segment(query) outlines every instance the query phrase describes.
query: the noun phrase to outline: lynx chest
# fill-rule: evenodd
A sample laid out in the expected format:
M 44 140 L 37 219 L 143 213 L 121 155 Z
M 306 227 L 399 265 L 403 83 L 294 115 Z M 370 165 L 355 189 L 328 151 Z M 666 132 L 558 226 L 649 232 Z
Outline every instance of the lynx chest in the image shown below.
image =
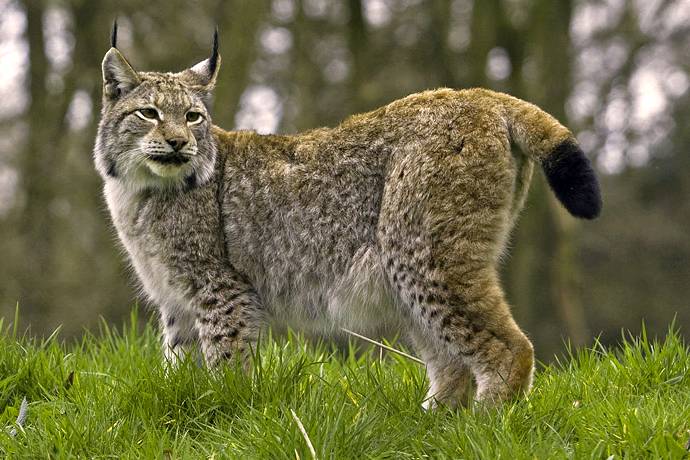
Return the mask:
M 125 248 L 145 294 L 154 303 L 171 308 L 184 308 L 188 303 L 189 293 L 187 288 L 176 280 L 175 272 L 167 260 L 166 254 L 169 250 L 165 241 L 147 230 L 148 224 L 144 215 L 145 203 L 140 199 L 117 184 L 106 183 L 105 190 L 105 196 L 112 218 L 120 240 Z

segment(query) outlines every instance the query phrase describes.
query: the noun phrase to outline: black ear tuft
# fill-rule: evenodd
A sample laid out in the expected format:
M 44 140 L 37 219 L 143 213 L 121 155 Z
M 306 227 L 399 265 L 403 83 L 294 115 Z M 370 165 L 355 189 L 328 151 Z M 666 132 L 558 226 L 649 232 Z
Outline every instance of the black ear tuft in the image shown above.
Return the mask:
M 213 37 L 212 51 L 209 62 L 209 70 L 212 75 L 215 73 L 217 67 L 219 54 L 218 53 L 218 49 L 219 45 L 218 40 L 218 27 L 216 26 Z
M 216 79 L 221 63 L 221 58 L 219 51 L 218 29 L 216 28 L 213 37 L 213 42 L 210 56 L 192 67 L 180 73 L 181 77 L 187 81 L 191 85 L 201 87 L 203 91 L 208 92 L 212 91 L 215 85 Z
M 112 27 L 110 41 L 112 49 L 113 48 L 117 48 L 117 19 L 115 19 Z

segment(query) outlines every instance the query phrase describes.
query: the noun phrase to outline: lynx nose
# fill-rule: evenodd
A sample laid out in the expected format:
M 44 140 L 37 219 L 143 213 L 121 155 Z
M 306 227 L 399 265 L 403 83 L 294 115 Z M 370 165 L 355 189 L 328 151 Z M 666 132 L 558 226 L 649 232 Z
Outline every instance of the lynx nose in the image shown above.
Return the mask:
M 185 138 L 181 137 L 173 137 L 175 138 L 166 139 L 166 141 L 172 148 L 175 152 L 177 152 L 183 148 L 187 143 L 189 141 Z

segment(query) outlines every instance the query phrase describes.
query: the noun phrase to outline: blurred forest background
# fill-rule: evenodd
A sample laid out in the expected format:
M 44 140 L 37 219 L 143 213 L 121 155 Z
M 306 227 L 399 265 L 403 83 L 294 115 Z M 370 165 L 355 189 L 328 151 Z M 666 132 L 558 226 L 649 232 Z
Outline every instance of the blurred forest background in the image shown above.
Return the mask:
M 262 132 L 292 132 L 322 125 L 335 125 L 349 114 L 372 109 L 413 92 L 436 87 L 490 87 L 535 102 L 571 127 L 601 173 L 605 206 L 600 220 L 581 223 L 563 213 L 537 173 L 502 276 L 518 321 L 530 335 L 542 360 L 562 351 L 566 339 L 577 345 L 590 345 L 598 335 L 606 344 L 618 340 L 622 327 L 638 333 L 643 320 L 654 334 L 662 334 L 674 318 L 686 337 L 690 328 L 690 90 L 690 0 L 238 0 L 98 1 L 0 0 L 0 317 L 11 319 L 18 302 L 22 326 L 41 336 L 63 323 L 63 337 L 74 337 L 96 326 L 100 316 L 120 324 L 137 301 L 137 290 L 109 222 L 91 155 L 101 96 L 101 63 L 114 17 L 120 22 L 118 46 L 138 70 L 180 70 L 207 57 L 213 28 L 219 26 L 223 61 L 214 110 L 214 122 L 226 128 L 252 128 Z

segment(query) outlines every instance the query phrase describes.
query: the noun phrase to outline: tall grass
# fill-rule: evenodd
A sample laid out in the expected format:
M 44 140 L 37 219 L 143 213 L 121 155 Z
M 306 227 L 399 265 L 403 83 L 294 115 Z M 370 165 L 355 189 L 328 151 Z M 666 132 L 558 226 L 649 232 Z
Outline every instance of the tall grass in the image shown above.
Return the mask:
M 142 328 L 134 314 L 130 324 L 118 331 L 104 324 L 97 335 L 86 334 L 78 345 L 61 345 L 57 333 L 44 341 L 21 336 L 15 328 L 0 325 L 0 457 L 103 458 L 313 458 L 310 443 L 317 458 L 611 458 L 690 458 L 686 446 L 690 433 L 690 353 L 673 326 L 662 341 L 651 340 L 644 333 L 639 337 L 628 337 L 618 349 L 609 350 L 601 346 L 570 353 L 552 365 L 539 367 L 534 389 L 528 397 L 492 410 L 479 406 L 453 411 L 446 408 L 427 413 L 420 408 L 426 391 L 424 368 L 403 357 L 388 353 L 381 361 L 377 352 L 345 353 L 323 344 L 310 344 L 295 334 L 278 340 L 267 337 L 256 352 L 253 374 L 247 375 L 230 366 L 211 373 L 191 358 L 172 371 L 161 363 L 157 333 L 150 324 Z M 23 427 L 15 424 L 23 397 L 29 404 Z

